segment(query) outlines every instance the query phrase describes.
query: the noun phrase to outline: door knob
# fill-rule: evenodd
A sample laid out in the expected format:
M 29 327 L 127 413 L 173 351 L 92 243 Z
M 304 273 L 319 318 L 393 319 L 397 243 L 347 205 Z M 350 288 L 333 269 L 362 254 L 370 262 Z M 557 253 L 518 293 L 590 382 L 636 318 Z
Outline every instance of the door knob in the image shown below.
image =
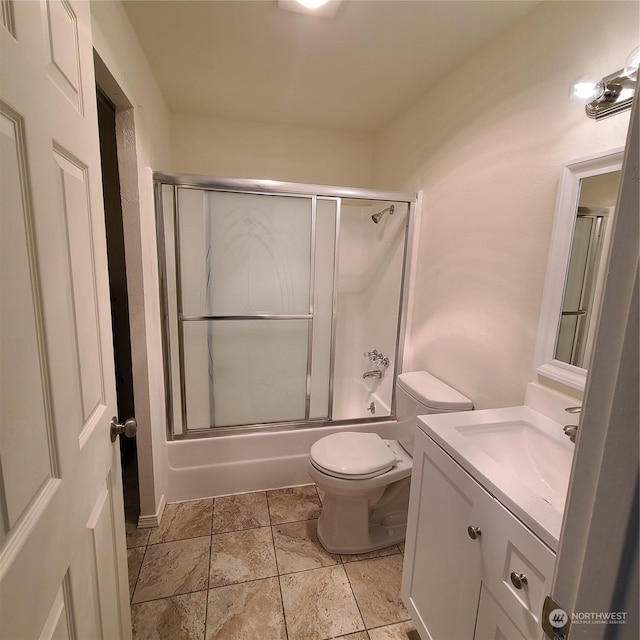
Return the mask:
M 117 422 L 117 418 L 114 416 L 111 421 L 110 429 L 111 441 L 114 443 L 118 435 L 123 434 L 127 437 L 130 438 L 135 436 L 137 431 L 137 423 L 135 418 L 129 418 L 122 424 Z
M 511 582 L 516 589 L 522 589 L 526 586 L 528 582 L 526 574 L 512 572 L 510 575 Z
M 467 532 L 470 538 L 475 540 L 476 539 L 481 536 L 481 531 L 479 527 L 476 527 L 470 526 L 467 528 Z

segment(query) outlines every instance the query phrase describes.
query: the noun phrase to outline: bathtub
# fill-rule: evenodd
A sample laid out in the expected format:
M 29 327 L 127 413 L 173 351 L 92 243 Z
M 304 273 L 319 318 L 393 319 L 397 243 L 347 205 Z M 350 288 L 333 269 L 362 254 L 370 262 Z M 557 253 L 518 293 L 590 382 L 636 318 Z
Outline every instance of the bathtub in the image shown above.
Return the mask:
M 260 431 L 222 435 L 214 437 L 171 441 L 166 443 L 165 498 L 167 502 L 173 502 L 294 486 L 311 483 L 307 470 L 308 453 L 312 444 L 322 437 L 341 431 L 374 432 L 386 439 L 393 439 L 396 435 L 397 422 L 391 419 L 374 422 L 350 422 L 337 425 L 297 428 L 288 430 L 264 429 Z M 365 408 L 372 401 L 376 402 L 378 414 L 387 412 L 384 403 L 372 393 L 368 387 L 358 381 L 353 394 L 349 394 L 350 401 Z

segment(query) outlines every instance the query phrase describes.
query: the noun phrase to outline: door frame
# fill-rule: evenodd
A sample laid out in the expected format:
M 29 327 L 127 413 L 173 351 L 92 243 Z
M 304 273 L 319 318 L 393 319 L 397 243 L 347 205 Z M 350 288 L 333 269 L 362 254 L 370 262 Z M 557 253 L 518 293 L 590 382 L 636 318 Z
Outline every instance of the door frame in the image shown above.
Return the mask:
M 151 392 L 148 371 L 148 348 L 145 315 L 146 298 L 143 277 L 143 240 L 141 226 L 141 197 L 139 185 L 139 159 L 136 144 L 135 107 L 94 47 L 93 53 L 96 84 L 116 108 L 116 139 L 120 184 L 128 294 L 134 400 L 138 427 L 136 436 L 140 507 L 139 527 L 146 528 L 158 526 L 164 509 L 164 494 L 157 500 L 157 483 L 152 440 L 151 411 Z M 151 190 L 151 173 L 149 169 L 149 187 Z

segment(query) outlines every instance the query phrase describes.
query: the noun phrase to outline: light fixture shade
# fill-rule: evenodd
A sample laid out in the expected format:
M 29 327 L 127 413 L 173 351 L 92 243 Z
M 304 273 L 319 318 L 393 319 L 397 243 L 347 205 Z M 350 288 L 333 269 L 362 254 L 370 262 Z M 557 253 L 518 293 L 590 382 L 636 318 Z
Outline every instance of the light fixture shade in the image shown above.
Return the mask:
M 624 74 L 630 78 L 635 77 L 640 66 L 640 46 L 634 49 L 625 60 Z
M 636 88 L 638 77 L 638 69 L 640 65 L 640 47 L 636 47 L 626 58 L 624 68 L 599 80 L 592 74 L 585 74 L 572 83 L 569 93 L 571 98 L 586 101 L 585 111 L 589 117 L 598 120 L 619 113 L 627 109 L 631 108 Z
M 601 79 L 592 73 L 588 73 L 581 76 L 574 81 L 570 88 L 569 94 L 571 98 L 583 103 L 590 102 L 601 96 L 604 89 L 602 85 Z
M 597 120 L 614 115 L 631 107 L 635 91 L 636 83 L 635 79 L 626 75 L 622 69 L 603 78 L 599 83 L 601 90 L 595 98 L 586 104 L 585 109 L 588 116 Z

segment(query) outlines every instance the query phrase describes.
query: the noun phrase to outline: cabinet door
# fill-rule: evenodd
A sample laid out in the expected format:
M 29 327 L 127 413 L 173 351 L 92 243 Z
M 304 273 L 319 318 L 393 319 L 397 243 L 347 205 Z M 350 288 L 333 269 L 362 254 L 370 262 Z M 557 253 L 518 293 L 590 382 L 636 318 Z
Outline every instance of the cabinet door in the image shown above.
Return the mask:
M 491 528 L 484 537 L 482 551 L 486 570 L 483 576 L 483 591 L 488 587 L 503 609 L 514 622 L 528 640 L 542 639 L 541 617 L 544 598 L 550 591 L 556 556 L 554 552 L 548 547 L 500 503 L 491 497 L 487 502 L 487 515 Z
M 478 616 L 474 640 L 529 640 L 521 632 L 500 606 L 489 590 L 483 585 L 478 611 Z
M 465 472 L 424 433 L 417 429 L 415 444 L 402 590 L 402 597 L 423 640 L 444 640 L 473 638 L 481 580 L 481 537 L 472 540 L 467 531 L 468 526 L 483 528 L 476 505 L 483 491 Z

